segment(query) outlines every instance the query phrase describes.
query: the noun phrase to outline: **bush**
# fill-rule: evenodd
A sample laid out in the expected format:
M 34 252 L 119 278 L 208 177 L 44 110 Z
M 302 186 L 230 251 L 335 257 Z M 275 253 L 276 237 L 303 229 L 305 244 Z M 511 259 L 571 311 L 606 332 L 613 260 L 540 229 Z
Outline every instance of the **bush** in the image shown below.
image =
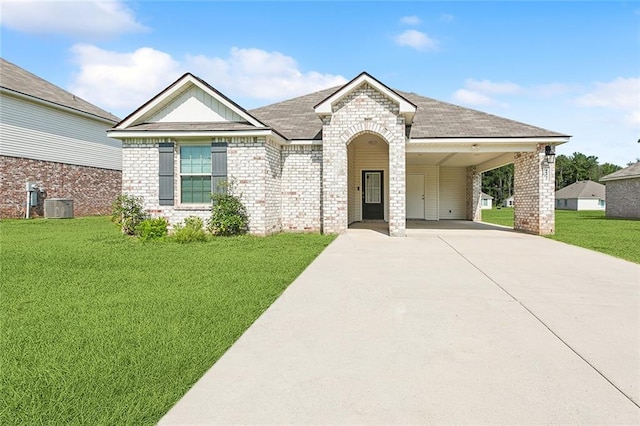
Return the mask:
M 143 241 L 161 238 L 166 236 L 168 232 L 168 220 L 162 217 L 157 218 L 151 218 L 143 220 L 136 228 L 136 232 Z
M 245 207 L 237 196 L 227 193 L 214 193 L 212 196 L 213 204 L 211 217 L 208 224 L 209 231 L 215 235 L 226 236 L 244 234 L 247 230 L 248 218 Z
M 181 243 L 202 242 L 207 240 L 207 236 L 204 230 L 204 224 L 202 219 L 196 216 L 190 216 L 185 219 L 183 224 L 179 224 L 175 226 L 171 237 L 174 241 Z
M 140 197 L 136 197 L 125 194 L 121 194 L 116 198 L 112 204 L 112 209 L 111 220 L 121 228 L 122 232 L 128 235 L 135 235 L 137 226 L 143 221 L 148 218 L 148 214 L 144 210 L 142 206 L 143 199 Z

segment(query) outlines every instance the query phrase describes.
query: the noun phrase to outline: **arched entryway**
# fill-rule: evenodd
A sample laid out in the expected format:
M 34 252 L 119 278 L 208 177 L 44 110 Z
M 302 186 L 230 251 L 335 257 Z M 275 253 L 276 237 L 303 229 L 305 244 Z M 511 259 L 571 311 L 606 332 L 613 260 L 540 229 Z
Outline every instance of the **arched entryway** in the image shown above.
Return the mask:
M 377 133 L 364 131 L 351 138 L 347 145 L 348 171 L 347 175 L 348 185 L 348 224 L 367 222 L 376 223 L 389 223 L 389 184 L 390 180 L 389 159 L 389 146 L 384 137 Z

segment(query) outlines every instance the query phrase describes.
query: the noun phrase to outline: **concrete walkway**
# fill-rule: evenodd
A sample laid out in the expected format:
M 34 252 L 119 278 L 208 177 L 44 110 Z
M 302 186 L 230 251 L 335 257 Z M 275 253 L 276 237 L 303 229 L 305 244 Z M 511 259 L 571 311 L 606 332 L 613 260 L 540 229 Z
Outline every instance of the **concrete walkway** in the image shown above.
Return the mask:
M 408 229 L 408 238 L 391 238 L 372 229 L 351 229 L 331 244 L 162 420 L 160 424 L 415 424 L 434 423 L 567 424 L 585 423 L 640 424 L 640 265 L 547 239 L 486 226 L 451 222 L 448 229 Z

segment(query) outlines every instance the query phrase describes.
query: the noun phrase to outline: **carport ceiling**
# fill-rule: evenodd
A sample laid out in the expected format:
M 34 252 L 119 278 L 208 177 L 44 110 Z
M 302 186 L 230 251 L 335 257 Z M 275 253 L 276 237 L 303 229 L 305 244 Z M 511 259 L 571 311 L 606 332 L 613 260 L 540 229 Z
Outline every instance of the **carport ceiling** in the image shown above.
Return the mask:
M 504 152 L 479 152 L 475 153 L 406 153 L 407 165 L 422 166 L 428 165 L 432 166 L 453 167 L 464 167 L 475 166 L 495 159 L 504 155 Z

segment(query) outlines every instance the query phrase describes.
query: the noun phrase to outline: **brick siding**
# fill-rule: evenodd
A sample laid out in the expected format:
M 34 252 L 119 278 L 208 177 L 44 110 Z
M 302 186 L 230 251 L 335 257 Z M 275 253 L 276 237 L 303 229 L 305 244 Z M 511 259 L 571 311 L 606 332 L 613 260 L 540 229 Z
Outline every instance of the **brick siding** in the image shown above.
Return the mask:
M 621 218 L 633 218 L 640 219 L 640 178 L 629 178 L 631 179 L 615 180 L 605 182 L 606 186 L 606 217 Z
M 534 234 L 543 235 L 553 234 L 555 230 L 555 163 L 547 164 L 544 158 L 544 145 L 537 145 L 537 152 L 515 153 L 514 158 L 514 229 Z
M 0 193 L 2 197 L 0 204 L 0 218 L 24 218 L 26 214 L 26 182 L 34 182 L 45 191 L 40 192 L 38 206 L 30 209 L 30 217 L 44 217 L 44 200 L 48 198 L 68 198 L 73 200 L 74 216 L 105 215 L 111 213 L 111 206 L 113 201 L 121 191 L 122 176 L 121 171 L 15 157 L 0 156 Z

